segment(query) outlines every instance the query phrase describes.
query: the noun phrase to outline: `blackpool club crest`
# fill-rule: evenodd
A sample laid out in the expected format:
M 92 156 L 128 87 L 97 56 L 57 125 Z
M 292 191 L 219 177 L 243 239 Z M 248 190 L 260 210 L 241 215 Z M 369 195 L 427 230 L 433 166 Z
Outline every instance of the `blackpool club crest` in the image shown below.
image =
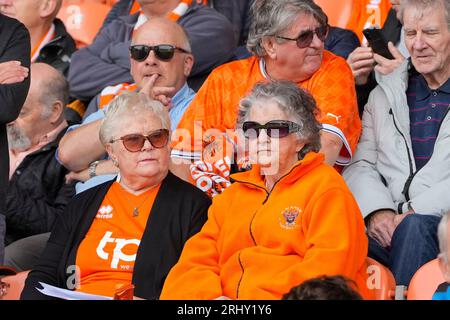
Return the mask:
M 280 226 L 285 229 L 290 230 L 296 229 L 300 227 L 298 223 L 297 218 L 302 211 L 301 209 L 295 206 L 290 206 L 286 208 L 281 212 L 279 219 Z

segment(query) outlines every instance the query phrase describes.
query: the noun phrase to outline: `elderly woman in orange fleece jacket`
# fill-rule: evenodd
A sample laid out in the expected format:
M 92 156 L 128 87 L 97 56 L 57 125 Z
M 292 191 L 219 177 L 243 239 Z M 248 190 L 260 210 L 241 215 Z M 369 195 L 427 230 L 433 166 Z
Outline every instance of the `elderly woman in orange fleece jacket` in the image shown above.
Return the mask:
M 314 115 L 317 109 L 312 97 L 293 83 L 282 81 L 257 84 L 249 95 L 241 101 L 239 119 L 252 166 L 250 171 L 232 175 L 233 184 L 214 200 L 208 214 L 208 219 L 201 231 L 186 243 L 179 261 L 171 270 L 164 285 L 160 299 L 279 299 L 293 287 L 308 279 L 322 275 L 343 275 L 355 281 L 361 294 L 366 298 L 371 297 L 365 282 L 367 278 L 365 261 L 368 244 L 363 219 L 357 204 L 342 178 L 332 167 L 325 164 L 323 154 L 317 153 L 320 148 L 320 126 Z

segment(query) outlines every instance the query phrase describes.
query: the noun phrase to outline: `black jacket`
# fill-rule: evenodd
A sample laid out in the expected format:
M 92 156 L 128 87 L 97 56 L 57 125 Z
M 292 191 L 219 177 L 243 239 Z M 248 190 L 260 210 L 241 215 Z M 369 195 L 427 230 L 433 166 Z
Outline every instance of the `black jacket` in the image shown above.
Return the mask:
M 3 261 L 4 249 L 4 234 L 5 230 L 4 219 L 5 202 L 6 186 L 8 182 L 9 172 L 9 163 L 8 148 L 6 130 L 6 124 L 16 119 L 27 96 L 30 82 L 29 76 L 24 82 L 5 85 L 0 83 L 0 265 Z M 5 16 L 0 13 L 0 63 L 15 60 L 21 61 L 22 66 L 30 67 L 30 39 L 28 31 L 24 25 L 16 20 Z
M 76 50 L 76 46 L 75 42 L 66 29 L 62 21 L 56 18 L 55 18 L 53 22 L 55 26 L 55 38 L 44 46 L 40 51 L 36 62 L 40 62 L 48 64 L 52 66 L 56 69 L 60 71 L 65 77 L 67 77 L 72 55 Z
M 171 268 L 178 260 L 185 242 L 200 230 L 207 218 L 206 212 L 212 201 L 201 191 L 192 185 L 178 178 L 169 172 L 163 181 L 155 200 L 137 252 L 132 281 L 135 286 L 135 295 L 147 299 L 158 299 L 166 277 Z M 89 229 L 108 190 L 114 181 L 113 180 L 87 190 L 77 195 L 69 205 L 64 215 L 60 216 L 53 230 L 48 243 L 37 265 L 27 278 L 21 299 L 53 299 L 38 292 L 35 288 L 40 286 L 37 282 L 41 282 L 67 289 L 68 278 L 74 274 L 66 271 L 75 264 L 78 247 Z
M 57 139 L 44 146 L 39 150 L 27 155 L 15 171 L 9 183 L 6 196 L 6 210 L 5 214 L 6 220 L 7 230 L 5 239 L 6 245 L 12 242 L 22 238 L 46 232 L 50 232 L 58 215 L 63 213 L 66 206 L 70 200 L 75 194 L 74 184 L 65 184 L 65 176 L 68 172 L 63 166 L 59 164 L 55 157 L 55 154 L 60 138 L 64 135 L 65 129 L 59 135 Z

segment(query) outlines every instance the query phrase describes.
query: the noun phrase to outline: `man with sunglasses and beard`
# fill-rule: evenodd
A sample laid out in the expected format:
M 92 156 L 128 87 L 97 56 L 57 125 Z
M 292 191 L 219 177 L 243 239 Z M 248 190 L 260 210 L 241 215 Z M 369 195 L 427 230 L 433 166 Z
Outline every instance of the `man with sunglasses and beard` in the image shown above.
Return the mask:
M 170 120 L 166 107 L 142 93 L 127 92 L 117 98 L 110 104 L 99 132 L 100 140 L 119 172 L 117 179 L 106 182 L 77 195 L 57 221 L 46 248 L 39 261 L 27 278 L 21 299 L 52 299 L 38 291 L 41 282 L 66 289 L 113 297 L 117 287 L 134 285 L 134 296 L 146 299 L 158 299 L 165 279 L 170 269 L 177 262 L 186 241 L 200 230 L 207 218 L 206 214 L 211 201 L 200 190 L 176 177 L 169 171 L 170 153 Z M 78 284 L 71 282 L 74 276 L 79 280 Z
M 187 180 L 194 179 L 197 186 L 210 194 L 215 195 L 214 182 L 210 178 L 211 172 L 202 173 L 201 169 L 192 169 L 190 161 L 204 160 L 210 164 L 198 163 L 197 168 L 213 167 L 216 174 L 226 178 L 230 172 L 229 164 L 235 160 L 234 156 L 222 151 L 240 147 L 236 146 L 229 147 L 232 138 L 227 130 L 235 129 L 237 117 L 237 106 L 240 99 L 256 82 L 267 79 L 292 81 L 310 92 L 316 100 L 320 111 L 317 117 L 324 127 L 321 132 L 322 146 L 321 150 L 325 155 L 326 162 L 331 165 L 343 166 L 348 164 L 356 147 L 361 128 L 361 124 L 358 113 L 353 77 L 349 67 L 344 59 L 324 50 L 324 43 L 328 30 L 327 17 L 320 7 L 310 0 L 256 0 L 252 7 L 253 21 L 250 30 L 247 46 L 256 56 L 229 63 L 215 69 L 205 82 L 184 115 L 178 127 L 191 133 L 174 146 L 172 156 L 188 160 L 183 164 L 178 164 L 175 168 L 177 174 Z
M 168 110 L 171 121 L 171 130 L 175 129 L 182 115 L 195 95 L 194 91 L 187 85 L 187 79 L 193 66 L 194 62 L 188 37 L 181 26 L 164 18 L 153 18 L 147 22 L 134 34 L 132 44 L 130 48 L 131 74 L 136 83 L 104 88 L 99 98 L 99 110 L 86 118 L 81 126 L 72 126 L 61 141 L 58 151 L 58 157 L 65 167 L 72 171 L 68 176 L 68 180 L 78 180 L 86 183 L 77 183 L 77 193 L 114 177 L 118 169 L 108 160 L 104 161 L 105 150 L 98 137 L 98 133 L 104 113 L 104 109 L 116 96 L 128 91 L 138 91 L 143 92 L 152 98 L 157 99 L 165 105 Z

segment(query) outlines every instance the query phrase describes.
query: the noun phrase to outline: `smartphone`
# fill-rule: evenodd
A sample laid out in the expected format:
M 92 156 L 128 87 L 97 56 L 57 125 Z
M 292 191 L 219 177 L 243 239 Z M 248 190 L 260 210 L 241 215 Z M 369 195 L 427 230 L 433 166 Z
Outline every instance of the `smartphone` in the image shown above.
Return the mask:
M 388 59 L 394 59 L 388 48 L 388 43 L 381 32 L 381 30 L 377 28 L 369 28 L 363 30 L 363 33 L 367 40 L 370 46 L 374 52 Z

